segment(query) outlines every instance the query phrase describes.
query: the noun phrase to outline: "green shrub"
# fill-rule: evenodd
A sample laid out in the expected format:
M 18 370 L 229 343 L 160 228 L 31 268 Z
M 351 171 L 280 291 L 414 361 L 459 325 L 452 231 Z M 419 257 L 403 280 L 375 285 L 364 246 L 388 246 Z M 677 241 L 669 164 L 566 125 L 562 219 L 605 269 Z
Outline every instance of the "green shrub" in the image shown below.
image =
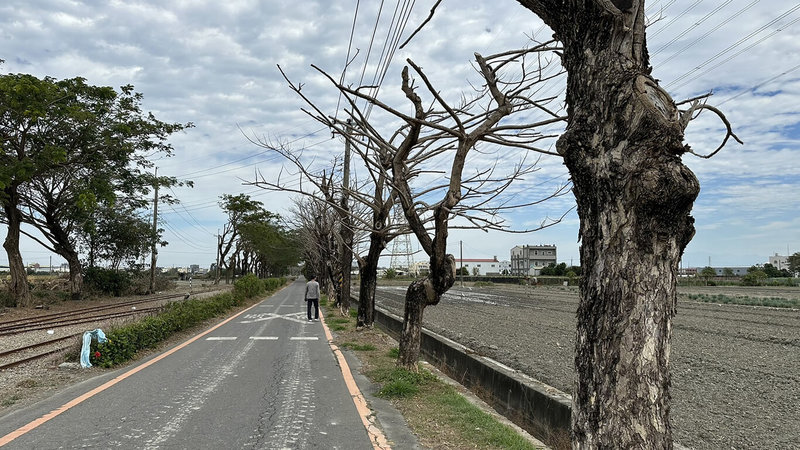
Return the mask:
M 233 290 L 234 296 L 244 299 L 248 298 L 252 298 L 264 293 L 265 289 L 263 281 L 253 274 L 248 274 L 235 281 Z
M 84 285 L 87 289 L 104 294 L 116 296 L 118 297 L 128 292 L 133 283 L 132 277 L 128 272 L 124 271 L 94 267 L 89 267 L 84 270 L 83 277 Z
M 237 280 L 232 293 L 226 293 L 205 299 L 193 299 L 167 304 L 163 312 L 155 316 L 148 317 L 138 322 L 110 330 L 107 334 L 108 342 L 101 344 L 93 343 L 91 353 L 94 361 L 101 367 L 109 367 L 129 361 L 141 350 L 155 347 L 175 333 L 188 329 L 214 317 L 221 315 L 233 307 L 242 305 L 245 300 L 264 293 L 265 284 L 255 276 L 248 275 Z M 286 283 L 284 279 L 274 279 L 271 285 Z M 95 352 L 99 352 L 100 356 L 95 358 Z

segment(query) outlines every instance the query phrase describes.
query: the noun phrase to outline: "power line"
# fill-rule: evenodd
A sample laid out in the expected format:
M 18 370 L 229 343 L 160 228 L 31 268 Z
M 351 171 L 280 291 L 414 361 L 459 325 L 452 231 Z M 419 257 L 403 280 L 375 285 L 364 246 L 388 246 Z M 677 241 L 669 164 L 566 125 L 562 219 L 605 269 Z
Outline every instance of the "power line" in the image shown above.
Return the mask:
M 666 59 L 660 62 L 660 64 L 664 64 L 681 55 L 687 50 L 703 40 L 723 26 L 731 22 L 731 21 L 745 12 L 761 0 L 755 0 L 724 20 L 698 38 L 686 45 Z
M 655 37 L 673 24 L 690 11 L 700 4 L 704 0 L 696 0 L 693 4 L 688 7 L 683 11 L 677 15 L 658 30 L 650 34 L 648 37 Z
M 715 106 L 719 106 L 740 97 L 745 94 L 753 92 L 759 88 L 768 84 L 775 80 L 784 76 L 796 70 L 800 69 L 800 63 L 791 68 L 762 82 L 748 89 L 743 91 L 738 94 L 728 98 L 721 102 Z
M 360 0 L 357 0 L 352 24 L 347 53 L 339 84 L 343 84 L 346 74 L 347 69 L 350 62 L 350 55 L 352 47 L 354 32 L 356 25 L 360 3 Z M 340 105 L 342 94 L 341 90 L 340 90 L 335 113 L 334 120 L 336 119 Z
M 722 61 L 689 79 L 678 85 L 673 89 L 677 89 L 704 75 L 726 63 L 768 39 L 792 25 L 800 21 L 800 17 L 799 16 L 782 27 L 765 36 L 741 50 Z M 695 69 L 695 71 L 707 64 L 709 62 L 717 58 L 715 57 Z M 675 80 L 667 85 L 668 87 L 673 85 L 679 80 Z M 800 4 L 795 8 L 800 9 Z
M 734 0 L 726 0 L 725 2 L 718 6 L 699 20 L 695 22 L 690 26 L 677 35 L 671 40 L 663 45 L 658 49 L 654 52 L 649 53 L 651 57 L 657 54 L 662 51 L 687 34 L 699 26 L 703 23 L 708 19 L 715 15 L 726 6 L 730 4 Z

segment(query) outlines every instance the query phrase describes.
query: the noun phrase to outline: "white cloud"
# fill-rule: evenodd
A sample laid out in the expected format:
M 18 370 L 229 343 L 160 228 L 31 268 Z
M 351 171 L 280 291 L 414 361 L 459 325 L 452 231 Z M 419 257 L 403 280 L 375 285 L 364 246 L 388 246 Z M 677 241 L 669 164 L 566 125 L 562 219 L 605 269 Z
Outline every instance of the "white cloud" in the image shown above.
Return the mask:
M 213 261 L 213 232 L 225 221 L 215 204 L 220 194 L 249 192 L 276 211 L 285 212 L 289 202 L 286 196 L 257 191 L 240 183 L 253 179 L 256 168 L 271 177 L 280 172 L 281 161 L 246 140 L 242 132 L 310 148 L 303 155 L 323 169 L 342 148 L 342 143 L 299 110 L 305 104 L 288 89 L 276 66 L 280 63 L 293 83 L 304 83 L 303 91 L 327 113 L 334 113 L 338 97 L 329 82 L 308 66 L 315 64 L 338 78 L 344 65 L 354 12 L 352 3 L 312 1 L 119 1 L 7 0 L 0 5 L 0 58 L 7 60 L 0 70 L 61 78 L 85 76 L 90 84 L 116 86 L 131 83 L 144 95 L 144 107 L 166 122 L 194 122 L 196 127 L 172 137 L 176 157 L 158 162 L 160 173 L 196 178 L 195 189 L 176 189 L 190 213 L 165 211 L 165 217 L 179 234 L 159 256 L 166 265 Z M 720 3 L 700 3 L 690 9 L 682 2 L 652 2 L 651 17 L 665 4 L 664 19 L 647 31 L 655 75 L 678 100 L 714 89 L 710 104 L 719 104 L 745 145 L 730 144 L 710 161 L 687 155 L 683 158 L 700 179 L 702 190 L 694 208 L 698 232 L 687 250 L 687 257 L 705 265 L 708 256 L 747 266 L 786 246 L 800 247 L 797 220 L 798 203 L 800 70 L 788 71 L 800 64 L 800 24 L 789 24 L 800 15 L 798 10 L 712 62 L 705 62 L 796 5 L 788 0 L 757 3 L 726 25 L 723 21 L 749 5 L 751 0 L 735 0 L 692 29 Z M 442 3 L 435 17 L 404 50 L 397 50 L 381 90 L 381 98 L 395 107 L 409 108 L 399 88 L 399 72 L 407 57 L 421 65 L 445 98 L 455 103 L 476 79 L 471 63 L 474 51 L 486 54 L 529 45 L 528 35 L 546 41 L 552 34 L 537 17 L 513 0 L 498 2 L 466 0 Z M 495 235 L 454 230 L 450 238 L 471 242 L 471 257 L 502 255 L 518 243 L 558 242 L 560 255 L 577 260 L 577 215 L 573 212 L 565 223 L 533 235 Z M 540 197 L 569 177 L 559 158 L 542 158 L 540 170 L 513 184 L 505 198 L 516 201 Z M 377 15 L 378 2 L 361 2 L 346 82 L 360 81 Z M 708 153 L 718 146 L 725 129 L 715 116 L 707 112 L 690 125 L 686 140 L 697 152 Z M 551 202 L 509 214 L 509 223 L 524 227 L 555 216 L 575 205 L 570 194 Z M 495 163 L 518 163 L 520 152 L 486 150 L 471 156 L 472 171 Z M 391 17 L 387 7 L 380 21 L 364 80 L 371 83 Z M 426 17 L 432 2 L 417 5 L 409 19 L 404 38 Z M 563 98 L 565 78 L 552 81 L 541 93 Z M 773 36 L 707 73 L 701 73 L 772 32 Z M 40 259 L 42 250 L 28 243 L 26 260 Z M 393 124 L 374 111 L 378 126 L 389 130 Z M 719 24 L 719 29 L 683 50 Z M 670 21 L 689 9 L 675 24 Z

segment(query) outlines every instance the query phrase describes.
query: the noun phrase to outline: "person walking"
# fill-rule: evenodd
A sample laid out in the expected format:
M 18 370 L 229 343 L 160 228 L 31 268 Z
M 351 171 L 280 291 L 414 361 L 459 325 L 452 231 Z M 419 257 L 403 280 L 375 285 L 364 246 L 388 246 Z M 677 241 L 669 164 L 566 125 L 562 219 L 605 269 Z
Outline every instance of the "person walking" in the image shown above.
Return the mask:
M 319 284 L 316 280 L 317 276 L 312 275 L 310 280 L 307 282 L 305 290 L 305 299 L 307 303 L 307 315 L 308 321 L 318 321 L 319 317 Z M 312 319 L 311 313 L 312 303 L 314 307 L 314 318 Z

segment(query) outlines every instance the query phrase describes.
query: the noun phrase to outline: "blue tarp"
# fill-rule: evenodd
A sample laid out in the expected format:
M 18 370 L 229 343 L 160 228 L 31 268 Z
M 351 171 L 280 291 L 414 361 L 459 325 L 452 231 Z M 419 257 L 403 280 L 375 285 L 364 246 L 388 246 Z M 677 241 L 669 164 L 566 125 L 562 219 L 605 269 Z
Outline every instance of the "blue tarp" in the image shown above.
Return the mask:
M 94 337 L 99 343 L 103 343 L 107 341 L 107 339 L 104 333 L 101 329 L 96 329 L 92 331 L 88 331 L 83 334 L 83 342 L 80 359 L 80 363 L 83 368 L 88 368 L 93 366 L 90 362 L 90 352 L 91 342 Z

